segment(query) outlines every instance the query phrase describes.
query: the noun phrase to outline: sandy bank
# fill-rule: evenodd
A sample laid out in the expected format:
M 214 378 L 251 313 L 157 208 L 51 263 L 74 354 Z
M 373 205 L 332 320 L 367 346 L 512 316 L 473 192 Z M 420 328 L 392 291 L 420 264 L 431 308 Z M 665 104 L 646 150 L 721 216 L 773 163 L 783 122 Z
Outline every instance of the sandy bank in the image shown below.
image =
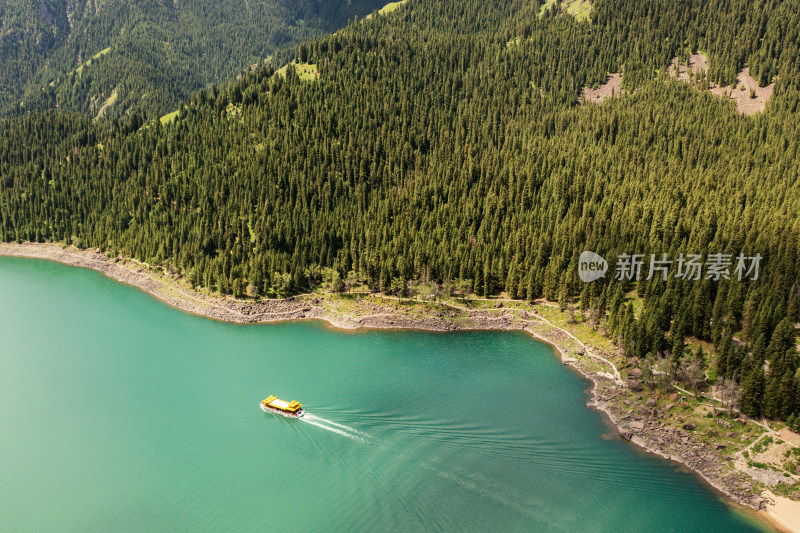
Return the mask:
M 767 496 L 769 501 L 767 504 L 766 513 L 768 517 L 768 521 L 781 530 L 788 531 L 794 533 L 800 533 L 800 507 L 797 502 L 784 497 L 776 496 L 767 490 Z

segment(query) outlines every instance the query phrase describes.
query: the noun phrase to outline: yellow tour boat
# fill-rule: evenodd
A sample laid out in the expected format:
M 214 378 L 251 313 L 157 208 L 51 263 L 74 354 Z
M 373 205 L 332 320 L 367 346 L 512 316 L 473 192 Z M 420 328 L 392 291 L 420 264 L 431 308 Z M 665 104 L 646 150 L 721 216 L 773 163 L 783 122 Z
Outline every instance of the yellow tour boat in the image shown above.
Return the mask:
M 301 404 L 295 401 L 287 402 L 279 399 L 272 395 L 261 402 L 261 409 L 266 412 L 270 412 L 288 417 L 297 418 L 301 417 L 305 414 Z

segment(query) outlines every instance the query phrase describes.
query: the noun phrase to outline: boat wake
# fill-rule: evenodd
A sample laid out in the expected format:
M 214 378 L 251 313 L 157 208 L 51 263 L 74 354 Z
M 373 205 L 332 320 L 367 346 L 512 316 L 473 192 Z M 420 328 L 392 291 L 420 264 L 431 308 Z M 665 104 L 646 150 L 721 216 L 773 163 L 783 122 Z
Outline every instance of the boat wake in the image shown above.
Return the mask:
M 329 420 L 318 417 L 306 411 L 304 415 L 299 420 L 321 428 L 355 440 L 366 442 L 366 439 L 369 435 L 352 427 Z

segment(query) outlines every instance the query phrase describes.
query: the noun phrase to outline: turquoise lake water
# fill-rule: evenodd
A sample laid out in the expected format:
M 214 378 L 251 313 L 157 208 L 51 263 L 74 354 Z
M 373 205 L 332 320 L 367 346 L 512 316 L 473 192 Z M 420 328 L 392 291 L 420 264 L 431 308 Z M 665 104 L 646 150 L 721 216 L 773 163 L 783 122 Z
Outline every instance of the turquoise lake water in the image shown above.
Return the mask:
M 586 408 L 588 383 L 559 362 L 551 348 L 522 333 L 467 332 L 440 334 L 411 331 L 342 332 L 310 322 L 241 326 L 214 321 L 176 311 L 138 290 L 113 281 L 96 272 L 43 261 L 0 257 L 0 528 L 4 531 L 273 531 L 277 532 L 382 531 L 764 531 L 766 526 L 727 504 L 694 476 L 617 438 L 599 412 Z M 269 394 L 304 403 L 310 416 L 304 422 L 261 412 L 259 402 Z

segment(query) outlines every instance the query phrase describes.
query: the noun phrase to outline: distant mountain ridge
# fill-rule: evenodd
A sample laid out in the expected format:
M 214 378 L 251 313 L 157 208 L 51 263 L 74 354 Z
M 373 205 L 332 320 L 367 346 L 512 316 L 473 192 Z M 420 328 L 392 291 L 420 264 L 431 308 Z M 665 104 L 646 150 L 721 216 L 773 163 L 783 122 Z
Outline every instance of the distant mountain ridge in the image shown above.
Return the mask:
M 0 0 L 0 110 L 3 114 L 53 108 L 75 110 L 99 118 L 117 118 L 135 111 L 149 117 L 158 116 L 173 110 L 193 91 L 213 83 L 221 84 L 229 80 L 248 65 L 271 56 L 277 61 L 285 61 L 297 43 L 344 26 L 353 16 L 366 14 L 386 3 L 374 0 L 248 0 L 244 2 L 231 0 L 142 0 L 135 2 L 119 0 L 44 0 L 40 1 Z

